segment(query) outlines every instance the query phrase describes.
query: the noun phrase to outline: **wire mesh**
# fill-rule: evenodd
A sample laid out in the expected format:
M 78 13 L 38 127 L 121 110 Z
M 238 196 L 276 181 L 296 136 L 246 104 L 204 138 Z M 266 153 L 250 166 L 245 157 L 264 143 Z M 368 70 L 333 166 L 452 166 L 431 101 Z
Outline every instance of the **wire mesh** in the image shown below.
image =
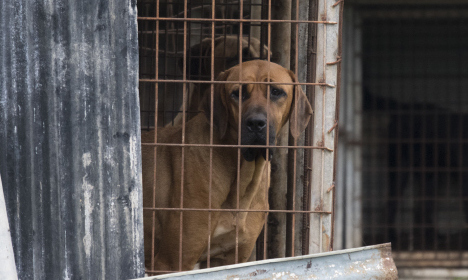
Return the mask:
M 289 248 L 288 257 L 296 254 L 294 248 L 301 247 L 303 255 L 309 252 L 308 238 L 310 229 L 321 233 L 321 228 L 309 229 L 310 215 L 331 217 L 332 209 L 326 207 L 310 209 L 311 182 L 307 180 L 303 182 L 305 191 L 303 201 L 296 200 L 296 182 L 299 177 L 310 177 L 311 169 L 303 159 L 297 157 L 296 151 L 301 150 L 308 154 L 313 150 L 332 154 L 335 145 L 327 145 L 323 142 L 314 144 L 312 139 L 299 143 L 294 140 L 283 146 L 273 146 L 268 137 L 265 145 L 241 145 L 241 134 L 237 137 L 236 143 L 220 144 L 214 141 L 214 125 L 217 121 L 211 112 L 209 119 L 210 131 L 208 143 L 186 143 L 186 132 L 191 129 L 191 120 L 202 112 L 198 106 L 205 98 L 209 98 L 210 108 L 213 108 L 215 87 L 239 84 L 239 96 L 238 111 L 242 112 L 243 94 L 249 94 L 241 81 L 220 81 L 215 79 L 222 71 L 242 62 L 256 59 L 270 61 L 276 61 L 271 46 L 272 25 L 286 23 L 291 24 L 291 31 L 296 34 L 292 43 L 295 48 L 291 55 L 295 68 L 293 72 L 299 73 L 299 53 L 306 50 L 299 50 L 299 29 L 303 26 L 310 29 L 310 50 L 315 49 L 314 30 L 316 25 L 336 25 L 338 21 L 327 21 L 326 16 L 318 20 L 317 1 L 310 1 L 310 16 L 305 19 L 300 18 L 299 13 L 302 4 L 297 1 L 290 20 L 279 20 L 272 17 L 272 0 L 228 1 L 201 0 L 197 1 L 180 0 L 154 1 L 140 0 L 138 4 L 139 18 L 141 126 L 143 131 L 154 131 L 151 139 L 142 142 L 142 148 L 151 151 L 153 172 L 152 202 L 145 205 L 143 215 L 152 217 L 151 241 L 145 240 L 145 247 L 151 246 L 150 261 L 147 255 L 147 274 L 166 273 L 172 271 L 154 267 L 154 257 L 159 249 L 154 240 L 157 234 L 155 212 L 178 213 L 174 222 L 179 222 L 179 248 L 174 248 L 179 254 L 178 270 L 183 270 L 184 253 L 184 216 L 188 213 L 207 213 L 207 254 L 204 266 L 209 267 L 219 265 L 210 256 L 213 239 L 212 224 L 213 216 L 231 212 L 237 224 L 240 220 L 239 216 L 248 213 L 262 213 L 264 222 L 263 229 L 250 259 L 268 259 L 268 230 L 277 226 L 268 222 L 268 213 L 283 213 L 289 215 L 288 234 L 284 241 Z M 292 159 L 288 171 L 293 180 L 288 181 L 289 203 L 281 209 L 248 209 L 241 204 L 240 195 L 244 191 L 241 183 L 242 156 L 241 148 L 266 148 L 266 158 L 277 149 L 287 149 Z M 186 207 L 183 193 L 188 191 L 184 183 L 185 175 L 178 181 L 180 207 L 163 207 L 155 202 L 160 192 L 157 188 L 156 170 L 166 164 L 158 158 L 158 150 L 164 147 L 181 148 L 180 166 L 172 166 L 185 174 L 187 154 L 194 149 L 207 149 L 209 156 L 206 161 L 209 171 L 207 175 L 209 187 L 206 207 Z M 227 208 L 213 207 L 212 193 L 216 191 L 214 186 L 213 157 L 221 150 L 226 153 L 236 153 L 236 183 L 232 191 L 237 199 Z M 269 72 L 265 82 L 248 82 L 249 85 L 265 86 L 268 93 L 275 86 L 307 86 L 307 95 L 312 102 L 315 88 L 335 88 L 335 84 L 327 83 L 325 75 L 316 80 L 314 72 L 309 74 L 305 82 L 294 81 L 290 83 L 271 81 Z M 158 136 L 169 128 L 182 126 L 182 138 L 174 143 L 157 143 Z M 240 259 L 239 244 L 239 227 L 235 226 L 234 264 Z M 297 163 L 305 164 L 304 175 L 297 172 Z M 242 114 L 238 114 L 237 131 L 241 131 Z M 302 232 L 303 240 L 296 240 L 296 227 Z M 268 114 L 266 127 L 268 136 L 272 117 Z M 336 64 L 340 62 L 334 59 L 323 66 Z M 320 188 L 328 193 L 333 189 L 328 186 Z M 268 198 L 268 186 L 264 186 L 264 195 Z M 267 93 L 267 104 L 271 104 L 270 95 Z M 331 135 L 336 126 L 327 129 Z M 326 250 L 332 249 L 331 243 L 327 243 Z M 314 199 L 323 200 L 323 196 L 319 195 Z M 303 219 L 296 219 L 296 215 L 303 215 Z M 308 53 L 310 59 L 315 53 Z

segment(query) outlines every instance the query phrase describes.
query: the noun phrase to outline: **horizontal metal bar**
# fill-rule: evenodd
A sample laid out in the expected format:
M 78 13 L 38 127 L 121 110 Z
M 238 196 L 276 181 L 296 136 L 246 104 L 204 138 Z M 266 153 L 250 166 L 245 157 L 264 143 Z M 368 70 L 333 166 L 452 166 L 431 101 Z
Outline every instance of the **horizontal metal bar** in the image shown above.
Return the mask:
M 143 31 L 141 30 L 137 32 L 140 34 L 145 34 L 156 35 L 156 33 L 159 33 L 159 35 L 178 35 L 182 36 L 184 31 L 183 32 L 183 28 L 179 29 L 173 29 L 163 30 L 155 31 L 157 30 L 145 31 L 147 30 Z M 200 28 L 191 28 L 190 32 L 204 31 L 209 30 L 207 31 L 211 31 L 211 27 L 204 27 Z M 225 28 L 222 26 L 217 26 L 213 29 L 217 30 L 221 30 Z
M 319 21 L 297 20 L 277 20 L 255 19 L 219 19 L 197 18 L 178 18 L 156 17 L 138 17 L 137 20 L 154 21 L 181 21 L 204 22 L 222 22 L 245 23 L 253 23 L 257 22 L 262 23 L 306 23 L 327 24 L 331 24 L 335 25 L 338 22 L 324 21 Z
M 148 270 L 148 268 L 145 272 L 150 275 L 164 274 L 173 273 L 174 273 L 174 271 L 166 270 Z
M 436 139 L 417 137 L 419 138 L 403 139 L 377 139 L 370 141 L 365 140 L 360 142 L 355 142 L 358 143 L 365 144 L 369 143 L 376 144 L 422 144 L 420 145 L 427 144 L 468 144 L 468 139 L 462 140 L 459 139 L 454 137 L 450 139 L 446 139 L 442 138 Z
M 369 173 L 373 173 L 377 171 L 395 172 L 399 172 L 420 173 L 425 174 L 429 173 L 434 174 L 434 173 L 457 172 L 467 172 L 468 168 L 466 167 L 437 167 L 429 166 L 425 165 L 427 166 L 415 167 L 371 167 L 363 168 L 362 171 L 365 172 Z M 402 174 L 398 174 L 397 176 L 403 176 Z
M 450 201 L 454 199 L 452 197 L 448 198 L 430 197 L 416 197 L 410 198 L 402 196 L 398 196 L 398 197 L 385 198 L 377 199 L 372 199 L 364 198 L 361 200 L 366 201 L 379 201 L 383 202 L 392 201 L 403 201 L 407 200 L 414 201 L 419 201 L 417 202 L 424 201 L 428 202 L 432 201 L 436 202 Z M 464 197 L 457 197 L 457 202 L 464 201 L 468 201 L 468 197 L 462 198 Z M 428 225 L 434 226 L 437 224 L 430 224 Z M 393 227 L 392 225 L 388 225 L 389 227 Z M 423 225 L 420 223 L 416 224 L 419 225 Z M 465 226 L 468 227 L 468 225 Z
M 143 210 L 150 211 L 186 211 L 209 212 L 249 212 L 272 213 L 295 213 L 300 214 L 307 213 L 328 214 L 332 214 L 332 212 L 328 211 L 317 211 L 309 210 L 311 211 L 297 210 L 264 210 L 242 209 L 219 209 L 197 208 L 173 208 L 151 207 L 144 207 Z
M 265 148 L 276 149 L 283 148 L 290 149 L 288 148 L 295 149 L 321 149 L 326 150 L 332 152 L 333 150 L 326 147 L 314 146 L 281 146 L 259 145 L 230 145 L 208 144 L 191 144 L 183 143 L 185 144 L 177 143 L 141 143 L 142 146 L 164 146 L 187 147 L 210 147 L 217 148 L 221 147 L 228 148 Z
M 445 222 L 443 226 L 439 226 L 434 224 L 420 224 L 414 225 L 416 224 L 408 225 L 400 225 L 396 226 L 392 225 L 368 225 L 370 226 L 364 225 L 361 227 L 364 229 L 372 228 L 387 229 L 391 228 L 402 229 L 428 229 L 432 228 L 445 229 L 461 229 L 459 230 L 467 229 L 468 227 L 467 225 L 458 225 L 460 224 L 449 225 Z
M 262 82 L 240 81 L 218 81 L 212 80 L 214 81 L 194 80 L 174 80 L 176 79 L 171 80 L 167 79 L 168 80 L 152 79 L 139 79 L 139 82 L 156 83 L 186 83 L 209 84 L 257 84 L 280 85 L 309 85 L 322 86 L 326 86 L 334 88 L 335 86 L 330 84 L 324 83 L 315 83 L 297 82 L 293 83 L 275 82 Z

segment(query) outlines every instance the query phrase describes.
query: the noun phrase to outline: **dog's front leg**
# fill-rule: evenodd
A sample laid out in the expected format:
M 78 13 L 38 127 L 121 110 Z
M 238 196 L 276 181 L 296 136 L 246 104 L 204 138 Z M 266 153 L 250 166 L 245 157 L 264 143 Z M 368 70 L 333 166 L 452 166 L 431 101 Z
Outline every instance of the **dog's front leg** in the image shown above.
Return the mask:
M 219 213 L 211 213 L 211 229 L 208 229 L 208 213 L 199 211 L 184 211 L 181 217 L 180 213 L 175 211 L 169 214 L 162 230 L 163 234 L 159 251 L 155 258 L 155 268 L 158 270 L 170 271 L 187 270 L 192 270 L 207 247 L 209 234 L 213 231 L 219 218 Z M 182 246 L 179 245 L 182 238 Z M 181 228 L 181 219 L 182 217 L 182 231 Z

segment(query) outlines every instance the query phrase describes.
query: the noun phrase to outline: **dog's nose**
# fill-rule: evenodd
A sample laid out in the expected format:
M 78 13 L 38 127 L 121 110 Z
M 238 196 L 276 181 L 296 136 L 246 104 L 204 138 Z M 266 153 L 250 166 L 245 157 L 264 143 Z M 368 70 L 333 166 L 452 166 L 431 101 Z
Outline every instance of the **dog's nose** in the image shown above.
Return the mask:
M 266 126 L 266 121 L 264 118 L 260 118 L 259 117 L 255 118 L 251 118 L 247 120 L 246 124 L 249 131 L 256 132 L 260 132 L 264 130 Z

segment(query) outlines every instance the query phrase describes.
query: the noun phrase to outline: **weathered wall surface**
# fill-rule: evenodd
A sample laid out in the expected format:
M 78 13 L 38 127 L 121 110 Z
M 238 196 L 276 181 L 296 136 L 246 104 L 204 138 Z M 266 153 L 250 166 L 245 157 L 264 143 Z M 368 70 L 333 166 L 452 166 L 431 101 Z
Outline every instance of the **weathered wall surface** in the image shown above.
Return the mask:
M 140 140 L 138 89 L 138 62 L 136 8 L 136 0 L 1 0 L 0 5 L 0 172 L 3 184 L 19 279 L 125 279 L 144 276 L 142 221 Z

